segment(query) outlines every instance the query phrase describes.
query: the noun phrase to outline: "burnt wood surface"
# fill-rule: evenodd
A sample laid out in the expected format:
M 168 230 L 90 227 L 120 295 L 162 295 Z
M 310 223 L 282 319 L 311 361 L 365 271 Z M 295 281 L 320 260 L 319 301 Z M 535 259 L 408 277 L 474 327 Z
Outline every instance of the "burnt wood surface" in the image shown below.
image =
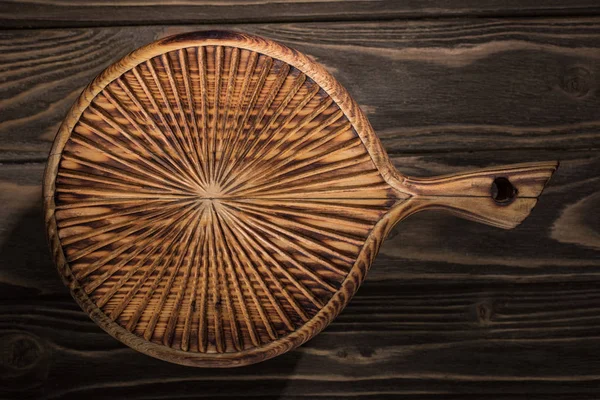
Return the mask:
M 41 184 L 46 156 L 61 119 L 84 86 L 107 65 L 139 46 L 167 34 L 204 28 L 200 26 L 161 26 L 1 31 L 0 83 L 0 289 L 0 398 L 213 398 L 385 398 L 596 399 L 600 394 L 600 289 L 600 171 L 599 98 L 600 18 L 566 18 L 421 20 L 411 21 L 232 25 L 223 27 L 260 34 L 290 45 L 316 58 L 349 90 L 367 114 L 396 167 L 409 175 L 428 176 L 514 162 L 559 159 L 562 163 L 531 216 L 515 230 L 505 231 L 475 224 L 441 213 L 416 214 L 391 232 L 359 293 L 328 329 L 298 350 L 258 365 L 225 371 L 191 369 L 155 360 L 131 350 L 104 333 L 79 309 L 58 277 L 45 241 L 41 201 Z M 575 6 L 565 14 L 579 13 Z
M 173 2 L 165 2 L 157 0 L 101 0 L 92 2 L 84 0 L 59 1 L 51 0 L 1 0 L 0 5 L 0 25 L 9 28 L 26 28 L 80 26 L 97 26 L 198 23 L 220 24 L 224 23 L 306 21 L 390 20 L 400 18 L 455 17 L 459 16 L 480 17 L 583 15 L 594 15 L 600 13 L 600 6 L 596 0 L 451 0 L 444 1 L 434 0 L 342 0 L 238 0 L 234 1 L 188 0 Z
M 143 353 L 179 364 L 203 367 L 234 367 L 263 361 L 296 348 L 320 332 L 338 315 L 361 284 L 382 243 L 395 224 L 416 212 L 440 208 L 473 221 L 507 229 L 517 227 L 528 215 L 557 166 L 558 160 L 504 165 L 433 178 L 409 177 L 394 167 L 360 107 L 326 69 L 298 51 L 258 36 L 228 30 L 177 34 L 142 47 L 106 69 L 85 90 L 64 119 L 49 156 L 43 185 L 44 213 L 49 240 L 58 270 L 74 297 L 96 323 L 120 341 Z
M 389 154 L 406 153 L 517 149 L 587 149 L 598 145 L 600 99 L 597 92 L 600 81 L 600 18 L 570 19 L 551 18 L 547 19 L 463 19 L 448 21 L 419 21 L 246 25 L 224 25 L 220 27 L 261 35 L 298 49 L 323 64 L 351 94 L 365 112 Z M 3 112 L 0 116 L 0 160 L 44 161 L 59 126 L 67 111 L 86 85 L 107 66 L 133 50 L 160 37 L 180 32 L 207 29 L 211 26 L 183 26 L 3 31 L 0 40 L 3 49 L 0 76 L 0 102 Z

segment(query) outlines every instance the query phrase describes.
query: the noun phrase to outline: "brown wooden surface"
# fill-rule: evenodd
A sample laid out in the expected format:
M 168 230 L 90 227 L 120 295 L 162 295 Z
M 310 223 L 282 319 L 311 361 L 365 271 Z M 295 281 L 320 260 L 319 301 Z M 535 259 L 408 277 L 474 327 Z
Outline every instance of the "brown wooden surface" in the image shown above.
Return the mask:
M 234 22 L 330 21 L 363 20 L 389 20 L 399 18 L 446 17 L 467 16 L 473 17 L 490 16 L 538 16 L 561 15 L 592 15 L 600 13 L 600 5 L 594 0 L 449 0 L 445 1 L 433 0 L 380 0 L 376 1 L 368 0 L 242 0 L 232 1 L 186 0 L 175 2 L 162 2 L 158 0 L 125 0 L 117 1 L 103 0 L 90 2 L 83 0 L 68 1 L 44 0 L 1 0 L 0 5 L 0 25 L 9 28 L 84 26 L 202 23 L 219 24 Z
M 129 350 L 104 333 L 78 308 L 58 278 L 46 251 L 38 203 L 43 167 L 38 164 L 4 166 L 1 171 L 2 188 L 11 188 L 12 197 L 1 200 L 9 205 L 2 216 L 7 228 L 2 240 L 1 262 L 8 267 L 3 271 L 1 324 L 2 334 L 12 340 L 23 340 L 20 346 L 4 344 L 10 358 L 4 359 L 4 368 L 21 362 L 31 369 L 9 369 L 4 382 L 7 398 L 18 398 L 19 393 L 73 396 L 126 396 L 141 397 L 182 396 L 200 391 L 226 397 L 268 395 L 284 397 L 322 395 L 343 399 L 350 392 L 365 398 L 380 398 L 385 394 L 422 399 L 453 392 L 456 398 L 476 398 L 483 395 L 493 398 L 581 398 L 586 393 L 596 396 L 600 352 L 597 285 L 599 269 L 596 209 L 600 204 L 597 174 L 600 162 L 594 152 L 562 152 L 562 164 L 532 216 L 521 227 L 511 231 L 491 229 L 443 214 L 418 214 L 404 221 L 385 243 L 367 279 L 347 309 L 328 329 L 298 350 L 262 364 L 218 373 L 169 365 Z M 493 162 L 483 153 L 394 157 L 394 164 L 403 170 L 460 171 Z M 506 162 L 515 161 L 523 152 L 503 152 Z M 533 158 L 546 159 L 557 152 L 529 153 Z M 44 351 L 31 351 L 36 342 Z
M 466 19 L 447 21 L 404 21 L 377 23 L 284 24 L 224 26 L 272 38 L 306 53 L 324 65 L 353 96 L 366 113 L 389 153 L 412 153 L 436 151 L 523 149 L 549 148 L 558 149 L 587 149 L 598 145 L 597 132 L 600 126 L 598 112 L 600 102 L 597 92 L 600 80 L 600 18 L 574 19 Z M 44 160 L 64 115 L 86 85 L 107 66 L 142 45 L 169 34 L 206 28 L 207 26 L 186 27 L 148 27 L 4 31 L 0 39 L 3 48 L 0 95 L 0 147 L 2 160 Z
M 262 37 L 230 31 L 213 31 L 176 34 L 143 47 L 108 67 L 84 91 L 65 118 L 53 144 L 44 179 L 44 212 L 50 245 L 59 273 L 80 305 L 98 325 L 119 340 L 137 350 L 174 363 L 202 367 L 231 367 L 260 362 L 291 350 L 317 335 L 338 315 L 361 284 L 384 239 L 394 225 L 416 212 L 442 209 L 473 221 L 511 230 L 527 218 L 559 161 L 520 163 L 430 178 L 409 177 L 394 168 L 362 110 L 330 73 L 303 54 Z
M 143 47 L 106 69 L 85 91 L 66 117 L 54 143 L 44 182 L 45 213 L 50 241 L 59 271 L 76 299 L 100 326 L 133 348 L 168 361 L 200 367 L 229 367 L 258 362 L 292 349 L 315 335 L 342 309 L 371 264 L 374 242 L 376 251 L 383 238 L 386 214 L 410 195 L 388 183 L 379 169 L 390 166 L 386 156 L 369 142 L 380 144 L 359 109 L 326 71 L 303 55 L 260 37 L 217 31 L 173 36 Z M 536 187 L 535 171 L 522 185 L 522 198 L 505 207 L 490 201 L 503 212 L 499 223 L 512 223 L 516 208 L 527 213 L 536 200 L 527 196 L 527 187 Z M 542 166 L 542 187 L 549 177 Z
M 255 31 L 277 39 L 291 26 L 295 28 L 286 43 L 317 56 L 364 107 L 398 168 L 408 173 L 425 176 L 527 160 L 561 159 L 563 163 L 531 217 L 515 231 L 505 231 L 481 226 L 442 214 L 418 214 L 406 220 L 384 245 L 364 285 L 345 312 L 326 331 L 300 349 L 266 363 L 224 373 L 169 365 L 132 351 L 101 331 L 75 304 L 55 272 L 44 238 L 40 198 L 43 163 L 57 124 L 84 85 L 106 65 L 165 30 L 172 33 L 182 28 L 154 27 L 2 32 L 2 46 L 12 46 L 22 40 L 20 60 L 14 60 L 15 50 L 2 52 L 1 142 L 0 193 L 1 336 L 0 398 L 165 398 L 204 397 L 339 398 L 384 398 L 597 399 L 600 391 L 600 350 L 598 312 L 600 202 L 597 70 L 598 38 L 593 18 L 393 22 L 352 25 L 344 34 L 355 38 L 351 45 L 339 49 L 300 37 L 294 32 L 326 32 L 321 41 L 332 35 L 337 24 L 255 25 Z M 394 58 L 382 50 L 379 65 L 363 63 L 356 53 L 378 28 L 393 25 L 406 28 L 389 47 L 411 49 Z M 39 48 L 41 40 L 65 33 L 87 37 L 87 43 L 72 41 L 76 61 L 51 46 Z M 449 61 L 449 53 L 463 60 L 457 64 Z M 348 62 L 363 69 L 338 68 Z

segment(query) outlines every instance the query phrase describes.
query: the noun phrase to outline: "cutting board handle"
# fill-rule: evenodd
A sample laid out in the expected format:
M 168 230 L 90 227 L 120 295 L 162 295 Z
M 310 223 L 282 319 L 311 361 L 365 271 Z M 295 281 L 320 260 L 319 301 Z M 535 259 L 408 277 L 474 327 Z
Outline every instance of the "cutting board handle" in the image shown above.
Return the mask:
M 397 186 L 399 190 L 410 193 L 414 196 L 408 204 L 401 208 L 405 211 L 397 213 L 398 221 L 413 213 L 427 209 L 442 209 L 464 218 L 506 229 L 514 228 L 522 222 L 531 212 L 549 179 L 559 166 L 557 161 L 518 164 L 488 168 L 469 172 L 430 178 L 420 178 L 402 177 Z

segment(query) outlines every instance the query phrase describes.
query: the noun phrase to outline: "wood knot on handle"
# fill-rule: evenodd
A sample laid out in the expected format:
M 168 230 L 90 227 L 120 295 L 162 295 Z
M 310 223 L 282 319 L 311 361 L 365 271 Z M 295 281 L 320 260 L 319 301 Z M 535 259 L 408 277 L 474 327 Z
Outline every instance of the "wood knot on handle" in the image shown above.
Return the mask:
M 510 180 L 504 177 L 496 177 L 492 183 L 491 188 L 491 195 L 494 200 L 497 204 L 504 205 L 510 204 L 516 197 L 518 193 L 518 189 L 510 182 Z

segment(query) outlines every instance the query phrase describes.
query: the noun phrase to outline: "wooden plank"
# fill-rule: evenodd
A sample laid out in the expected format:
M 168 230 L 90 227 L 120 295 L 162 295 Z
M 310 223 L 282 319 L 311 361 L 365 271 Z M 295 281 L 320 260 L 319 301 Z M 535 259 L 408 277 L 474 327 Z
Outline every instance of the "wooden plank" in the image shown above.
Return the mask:
M 600 97 L 596 95 L 600 78 L 600 18 L 566 18 L 562 19 L 539 19 L 404 21 L 368 23 L 319 23 L 236 25 L 236 29 L 269 37 L 307 53 L 325 65 L 353 95 L 366 112 L 389 152 L 397 153 L 524 148 L 533 149 L 583 149 L 598 148 L 600 144 L 598 110 Z M 0 62 L 0 161 L 44 160 L 52 140 L 68 109 L 86 84 L 104 68 L 130 51 L 159 37 L 184 31 L 206 29 L 207 25 L 182 27 L 138 27 L 20 31 L 5 31 L 0 34 L 0 45 L 3 49 Z
M 561 164 L 529 218 L 515 230 L 492 229 L 442 213 L 430 212 L 414 215 L 397 225 L 385 242 L 369 274 L 369 281 L 384 281 L 393 279 L 418 283 L 469 281 L 482 283 L 521 282 L 551 283 L 568 281 L 579 282 L 600 279 L 600 246 L 599 235 L 600 221 L 595 211 L 600 204 L 600 158 L 596 152 L 576 151 L 504 151 L 499 153 L 493 152 L 434 154 L 393 157 L 394 163 L 400 171 L 413 175 L 424 176 L 456 172 L 497 164 L 559 159 Z M 0 211 L 0 241 L 3 245 L 0 254 L 0 265 L 13 265 L 3 272 L 3 285 L 15 282 L 17 286 L 44 293 L 63 292 L 62 284 L 57 279 L 46 244 L 41 211 L 41 185 L 44 165 L 40 164 L 0 165 L 0 201 L 4 206 Z
M 0 165 L 0 220 L 4 221 L 0 231 L 0 353 L 0 398 L 79 398 L 83 395 L 104 398 L 182 398 L 193 392 L 195 397 L 326 398 L 401 399 L 448 398 L 534 399 L 597 398 L 600 386 L 600 350 L 599 323 L 600 225 L 596 211 L 600 203 L 600 158 L 595 151 L 532 151 L 531 150 L 394 156 L 394 163 L 404 172 L 420 175 L 455 172 L 492 164 L 560 158 L 562 163 L 529 220 L 511 232 L 482 226 L 440 213 L 420 213 L 400 223 L 385 243 L 365 283 L 343 314 L 327 330 L 302 348 L 268 362 L 244 368 L 217 371 L 186 368 L 161 362 L 130 350 L 97 328 L 72 300 L 51 263 L 44 236 L 39 196 L 43 164 Z
M 0 308 L 0 334 L 5 352 L 12 356 L 1 365 L 13 373 L 10 380 L 0 378 L 3 398 L 73 399 L 88 396 L 95 398 L 184 398 L 192 392 L 195 398 L 349 398 L 382 398 L 387 395 L 402 399 L 447 398 L 461 399 L 490 398 L 535 398 L 556 399 L 569 394 L 575 398 L 597 397 L 600 367 L 599 298 L 596 286 L 590 283 L 555 285 L 500 285 L 480 287 L 469 285 L 422 286 L 402 285 L 395 281 L 389 283 L 367 282 L 340 317 L 322 333 L 301 348 L 261 364 L 226 370 L 188 368 L 159 361 L 125 347 L 100 329 L 67 296 L 3 302 Z
M 399 171 L 418 176 L 426 176 L 463 171 L 492 165 L 530 161 L 560 160 L 561 164 L 529 218 L 515 230 L 493 229 L 442 213 L 430 212 L 414 215 L 397 225 L 385 242 L 369 274 L 369 280 L 384 281 L 392 278 L 400 281 L 409 280 L 421 284 L 435 282 L 472 281 L 484 284 L 503 282 L 528 282 L 547 283 L 568 281 L 579 282 L 600 279 L 600 265 L 599 216 L 596 210 L 600 204 L 600 158 L 595 151 L 502 151 L 504 152 L 447 153 L 392 157 Z M 0 203 L 4 205 L 0 210 L 0 241 L 3 245 L 0 254 L 0 265 L 14 265 L 3 271 L 3 284 L 18 282 L 17 286 L 49 294 L 62 291 L 62 284 L 57 279 L 46 244 L 41 211 L 41 186 L 44 164 L 0 165 Z
M 34 0 L 5 0 L 0 2 L 0 25 L 7 28 L 38 27 L 92 26 L 148 24 L 213 23 L 336 20 L 379 20 L 401 18 L 415 18 L 449 16 L 541 16 L 582 14 L 589 15 L 600 12 L 600 7 L 595 0 L 574 0 L 567 2 L 556 0 L 529 1 L 515 0 L 456 0 L 441 2 L 434 0 L 406 1 L 383 0 L 379 1 L 355 0 L 341 2 L 333 0 L 239 0 L 234 2 L 196 1 L 187 0 L 175 2 L 123 0 L 117 2 L 106 0 L 90 2 L 80 0 L 72 1 Z

